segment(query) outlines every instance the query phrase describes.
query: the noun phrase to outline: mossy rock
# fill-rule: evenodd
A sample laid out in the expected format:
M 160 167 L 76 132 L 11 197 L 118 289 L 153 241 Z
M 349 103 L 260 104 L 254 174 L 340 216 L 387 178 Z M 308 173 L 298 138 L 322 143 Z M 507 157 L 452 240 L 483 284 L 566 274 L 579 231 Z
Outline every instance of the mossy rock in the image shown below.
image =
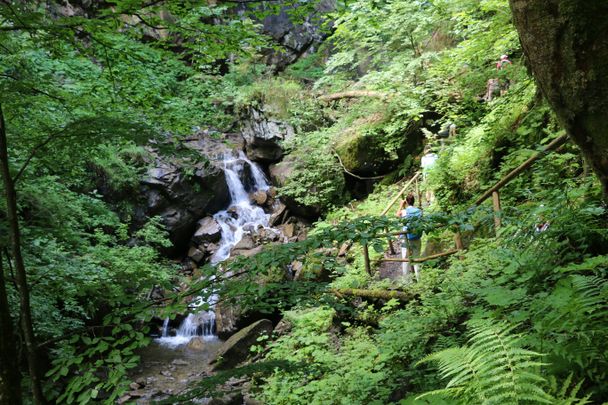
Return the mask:
M 262 319 L 241 330 L 233 335 L 221 346 L 216 355 L 216 357 L 211 363 L 213 370 L 223 370 L 232 368 L 236 366 L 240 363 L 246 360 L 250 353 L 250 349 L 253 345 L 258 343 L 257 341 L 258 337 L 265 335 L 269 336 L 273 330 L 273 326 L 271 321 L 266 319 Z
M 384 132 L 379 124 L 358 126 L 356 121 L 352 127 L 343 132 L 334 148 L 344 167 L 347 171 L 357 175 L 366 176 L 382 175 L 394 170 L 406 156 L 418 153 L 421 146 L 423 137 L 417 123 L 412 123 L 402 134 L 389 136 Z M 389 146 L 390 142 L 394 146 Z
M 389 155 L 384 149 L 382 144 L 378 136 L 365 133 L 365 131 L 349 130 L 339 141 L 336 147 L 336 151 L 343 165 L 348 171 L 358 175 L 373 175 L 386 172 L 391 166 L 391 159 Z

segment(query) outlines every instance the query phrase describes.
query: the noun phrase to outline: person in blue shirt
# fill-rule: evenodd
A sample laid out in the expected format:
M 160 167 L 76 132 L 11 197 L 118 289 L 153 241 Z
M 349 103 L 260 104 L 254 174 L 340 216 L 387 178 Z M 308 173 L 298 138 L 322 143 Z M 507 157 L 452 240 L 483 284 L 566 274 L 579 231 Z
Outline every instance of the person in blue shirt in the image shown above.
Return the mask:
M 420 256 L 421 248 L 421 233 L 407 233 L 402 236 L 402 249 L 401 247 L 402 258 L 412 258 Z M 422 210 L 414 206 L 415 202 L 415 196 L 410 192 L 406 197 L 406 199 L 401 201 L 399 208 L 397 212 L 397 216 L 403 218 L 420 218 L 422 215 Z M 417 282 L 420 282 L 420 264 L 415 264 L 413 265 L 409 262 L 403 262 L 402 267 L 403 275 L 407 280 L 413 266 Z M 408 231 L 407 226 L 404 226 L 403 231 Z

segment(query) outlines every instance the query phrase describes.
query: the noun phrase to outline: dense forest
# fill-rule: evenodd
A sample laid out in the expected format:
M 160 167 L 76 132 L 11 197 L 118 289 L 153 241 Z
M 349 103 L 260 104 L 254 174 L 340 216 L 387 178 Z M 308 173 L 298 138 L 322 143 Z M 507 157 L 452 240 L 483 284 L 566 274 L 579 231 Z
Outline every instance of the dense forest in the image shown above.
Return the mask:
M 601 404 L 608 400 L 608 212 L 608 2 L 561 0 L 0 0 L 0 404 L 172 403 L 227 404 Z

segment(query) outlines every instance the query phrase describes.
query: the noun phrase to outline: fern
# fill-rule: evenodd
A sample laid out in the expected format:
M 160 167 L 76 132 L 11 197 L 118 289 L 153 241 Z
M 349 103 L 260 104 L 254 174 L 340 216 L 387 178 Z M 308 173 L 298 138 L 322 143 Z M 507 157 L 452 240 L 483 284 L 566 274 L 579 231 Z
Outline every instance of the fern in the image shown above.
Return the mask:
M 577 395 L 581 388 L 583 381 L 580 382 L 573 386 L 572 385 L 572 379 L 573 375 L 571 372 L 561 386 L 561 389 L 558 385 L 556 378 L 553 376 L 549 376 L 549 392 L 555 397 L 555 405 L 583 405 L 590 404 L 589 398 L 592 396 L 590 394 L 582 398 L 577 398 Z M 571 388 L 569 393 L 568 394 L 569 388 Z
M 544 364 L 539 361 L 540 354 L 523 348 L 521 336 L 513 333 L 514 326 L 486 321 L 473 321 L 469 323 L 471 336 L 466 347 L 452 348 L 431 354 L 417 364 L 432 362 L 438 363 L 439 373 L 442 378 L 451 378 L 445 388 L 425 393 L 420 398 L 430 395 L 444 395 L 460 400 L 464 403 L 493 404 L 554 403 L 553 398 L 540 387 L 546 380 L 538 374 L 538 368 Z
M 607 366 L 608 345 L 606 343 L 608 335 L 605 325 L 608 320 L 608 282 L 596 276 L 586 275 L 571 275 L 567 281 L 558 285 L 551 296 L 553 305 L 542 308 L 547 312 L 544 318 L 545 328 L 550 331 L 550 337 L 554 343 L 551 352 L 569 362 L 572 366 L 576 365 L 584 372 L 589 380 L 598 382 L 605 381 Z

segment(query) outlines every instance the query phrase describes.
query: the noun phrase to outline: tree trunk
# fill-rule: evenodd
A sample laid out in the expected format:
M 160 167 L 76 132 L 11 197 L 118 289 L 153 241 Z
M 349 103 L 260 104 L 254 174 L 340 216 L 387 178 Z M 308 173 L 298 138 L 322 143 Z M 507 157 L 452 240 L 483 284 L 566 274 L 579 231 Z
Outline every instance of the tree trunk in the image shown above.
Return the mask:
M 41 381 L 37 357 L 37 348 L 33 331 L 26 271 L 21 251 L 20 230 L 18 221 L 16 192 L 9 167 L 7 137 L 3 113 L 0 104 L 0 172 L 4 185 L 4 189 L 6 200 L 8 224 L 12 258 L 14 262 L 16 283 L 19 291 L 21 327 L 25 342 L 26 348 L 28 367 L 31 383 L 33 399 L 36 404 L 44 404 L 45 401 L 41 386 Z
M 601 183 L 605 197 L 608 197 L 608 17 L 608 0 L 509 0 L 515 25 L 519 33 L 521 43 L 533 74 L 542 92 L 549 102 L 568 134 L 581 149 L 587 161 L 593 169 Z
M 13 333 L 13 324 L 8 303 L 7 294 L 4 278 L 4 274 L 2 257 L 0 254 L 0 403 L 20 405 L 21 401 L 20 377 L 16 346 L 15 345 L 15 337 Z

